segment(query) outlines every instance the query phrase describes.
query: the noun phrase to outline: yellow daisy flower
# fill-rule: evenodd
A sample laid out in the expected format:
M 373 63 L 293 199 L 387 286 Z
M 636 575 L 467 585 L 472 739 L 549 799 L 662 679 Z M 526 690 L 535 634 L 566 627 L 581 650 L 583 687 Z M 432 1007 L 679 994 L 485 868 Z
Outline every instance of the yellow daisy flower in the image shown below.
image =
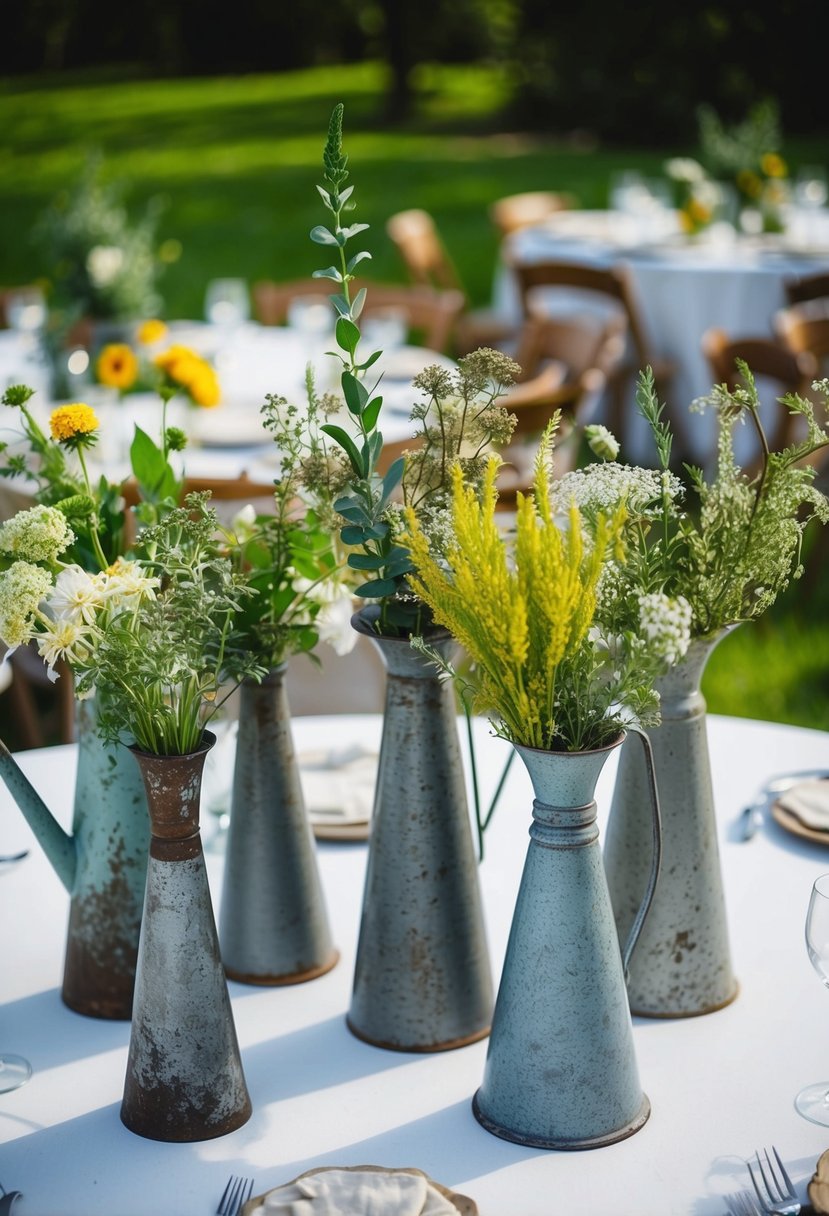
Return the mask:
M 66 443 L 78 440 L 95 432 L 99 426 L 99 421 L 93 409 L 84 403 L 74 403 L 58 407 L 50 414 L 50 429 L 52 438 L 58 442 Z
M 166 337 L 168 331 L 166 326 L 160 319 L 148 319 L 139 328 L 137 332 L 137 341 L 143 345 L 153 345 Z
M 762 156 L 760 164 L 762 171 L 766 176 L 776 178 L 781 178 L 786 176 L 788 171 L 786 163 L 780 156 L 774 153 L 767 153 Z
M 104 385 L 123 391 L 130 389 L 135 383 L 138 377 L 139 366 L 137 357 L 127 344 L 111 344 L 104 347 L 99 356 L 96 365 L 97 379 Z

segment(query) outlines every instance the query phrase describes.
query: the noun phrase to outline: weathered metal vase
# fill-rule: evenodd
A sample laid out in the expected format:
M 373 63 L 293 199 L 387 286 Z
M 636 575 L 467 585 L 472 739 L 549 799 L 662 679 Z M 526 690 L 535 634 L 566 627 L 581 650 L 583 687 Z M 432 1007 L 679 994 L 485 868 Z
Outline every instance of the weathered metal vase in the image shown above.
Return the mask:
M 202 1141 L 232 1132 L 249 1120 L 251 1109 L 218 942 L 199 831 L 199 802 L 203 764 L 216 737 L 206 731 L 201 749 L 183 756 L 158 756 L 132 748 L 145 783 L 151 822 L 151 840 L 130 1042 L 121 1118 L 130 1131 L 157 1140 L 176 1142 Z
M 143 782 L 126 747 L 106 744 L 98 737 L 94 698 L 77 703 L 78 762 L 75 789 L 72 835 L 64 831 L 0 741 L 0 775 L 26 818 L 58 876 L 71 896 L 62 995 L 65 1004 L 75 1011 L 93 1017 L 130 1020 L 149 844 L 149 821 Z
M 726 632 L 693 641 L 685 658 L 660 681 L 662 725 L 647 732 L 652 744 L 664 826 L 663 878 L 629 972 L 629 996 L 633 1014 L 654 1017 L 680 1017 L 700 1015 L 722 1008 L 736 998 L 738 986 L 732 971 L 707 739 L 705 702 L 700 690 L 700 681 L 708 658 Z M 621 753 L 604 852 L 606 872 L 620 937 L 626 934 L 646 880 L 649 852 L 647 834 L 646 775 L 639 755 L 627 744 Z
M 371 629 L 372 611 L 365 609 L 353 618 L 354 627 L 373 639 L 388 668 L 384 716 L 352 999 L 346 1023 L 356 1036 L 375 1045 L 401 1051 L 426 1052 L 446 1050 L 479 1040 L 489 1032 L 493 993 L 452 687 L 438 679 L 434 665 L 410 646 L 408 639 L 380 637 Z M 455 642 L 443 630 L 429 639 L 446 656 L 454 650 Z
M 528 770 L 535 794 L 529 847 L 518 895 L 496 1004 L 482 1085 L 473 1099 L 473 1114 L 486 1129 L 501 1138 L 539 1148 L 574 1150 L 595 1148 L 629 1137 L 645 1124 L 651 1107 L 640 1086 L 624 974 L 652 896 L 659 865 L 659 811 L 654 789 L 652 807 L 653 860 L 650 885 L 623 954 L 620 950 L 599 847 L 594 792 L 603 764 L 624 735 L 613 743 L 595 751 L 564 753 L 516 747 Z
M 222 957 L 227 975 L 240 982 L 268 985 L 289 984 L 310 980 L 330 970 L 339 958 L 332 941 L 317 863 L 315 841 L 305 808 L 291 732 L 283 665 L 270 673 L 261 683 L 246 682 L 241 685 L 238 731 L 229 829 L 219 926 Z

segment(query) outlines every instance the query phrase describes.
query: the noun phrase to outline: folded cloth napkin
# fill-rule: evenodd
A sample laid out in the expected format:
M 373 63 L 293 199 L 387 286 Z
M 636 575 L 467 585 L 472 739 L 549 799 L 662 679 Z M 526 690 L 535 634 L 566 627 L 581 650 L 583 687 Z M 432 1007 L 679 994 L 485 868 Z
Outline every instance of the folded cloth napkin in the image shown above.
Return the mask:
M 265 1195 L 261 1210 L 262 1216 L 383 1216 L 457 1216 L 458 1210 L 424 1175 L 399 1171 L 382 1172 L 330 1169 L 274 1189 Z
M 352 749 L 333 749 L 327 752 L 308 752 L 300 754 L 298 758 L 306 808 L 312 823 L 334 826 L 369 822 L 372 807 L 377 766 L 377 754 L 357 747 Z
M 829 779 L 803 781 L 779 796 L 778 805 L 795 817 L 806 826 L 819 831 L 829 831 Z

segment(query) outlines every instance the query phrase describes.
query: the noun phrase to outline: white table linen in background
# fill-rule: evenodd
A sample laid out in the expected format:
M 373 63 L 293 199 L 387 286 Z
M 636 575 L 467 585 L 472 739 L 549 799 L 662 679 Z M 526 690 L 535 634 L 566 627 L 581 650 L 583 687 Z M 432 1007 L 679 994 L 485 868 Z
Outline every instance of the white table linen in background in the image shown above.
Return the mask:
M 683 240 L 661 232 L 647 241 L 640 227 L 631 233 L 628 216 L 609 211 L 563 212 L 539 226 L 518 231 L 504 244 L 503 259 L 496 269 L 492 304 L 506 318 L 515 319 L 521 314 L 517 286 L 505 260 L 527 261 L 556 260 L 583 261 L 604 267 L 623 263 L 631 272 L 634 290 L 654 355 L 675 361 L 677 369 L 670 396 L 673 411 L 685 412 L 692 401 L 711 390 L 711 375 L 700 345 L 706 328 L 720 327 L 731 337 L 772 337 L 772 317 L 785 303 L 784 280 L 829 267 L 829 243 L 812 251 L 794 247 L 782 237 Z M 690 433 L 703 436 L 694 455 L 702 460 L 710 451 L 711 427 L 692 420 L 686 428 Z M 634 431 L 637 459 L 643 459 L 650 449 L 643 424 L 638 419 Z M 579 307 L 597 307 L 590 304 L 583 295 Z
M 318 848 L 322 879 L 341 960 L 329 974 L 304 985 L 271 989 L 229 985 L 254 1112 L 251 1122 L 228 1137 L 193 1145 L 161 1144 L 134 1136 L 118 1120 L 130 1027 L 73 1014 L 59 1001 L 68 899 L 5 789 L 0 787 L 0 842 L 5 853 L 30 845 L 31 857 L 0 877 L 0 1048 L 29 1057 L 35 1069 L 28 1086 L 0 1097 L 0 1182 L 24 1191 L 26 1208 L 39 1216 L 209 1216 L 231 1172 L 253 1178 L 259 1194 L 319 1165 L 413 1166 L 477 1201 L 482 1216 L 723 1216 L 722 1194 L 749 1184 L 743 1161 L 759 1146 L 776 1144 L 802 1196 L 829 1133 L 795 1112 L 792 1099 L 803 1084 L 829 1078 L 829 996 L 809 964 L 804 943 L 804 921 L 812 882 L 829 867 L 829 849 L 791 836 L 769 819 L 751 843 L 737 843 L 732 826 L 742 806 L 772 774 L 829 764 L 829 733 L 712 716 L 709 731 L 731 944 L 740 993 L 734 1004 L 712 1015 L 682 1020 L 635 1020 L 634 1037 L 642 1084 L 653 1105 L 651 1118 L 638 1135 L 591 1152 L 545 1152 L 507 1143 L 481 1129 L 469 1105 L 482 1077 L 487 1042 L 432 1056 L 381 1051 L 355 1039 L 344 1026 L 351 988 L 367 846 L 329 843 Z M 488 835 L 480 878 L 494 974 L 500 973 L 527 842 L 532 796 L 528 779 L 516 760 Z M 354 742 L 376 748 L 382 727 L 378 715 L 297 718 L 293 731 L 298 752 Z M 61 747 L 18 755 L 21 765 L 65 824 L 70 815 L 76 751 Z M 493 789 L 509 748 L 476 723 L 484 801 Z M 616 767 L 610 760 L 597 788 L 600 826 L 606 819 Z M 223 858 L 207 852 L 213 899 L 219 904 Z

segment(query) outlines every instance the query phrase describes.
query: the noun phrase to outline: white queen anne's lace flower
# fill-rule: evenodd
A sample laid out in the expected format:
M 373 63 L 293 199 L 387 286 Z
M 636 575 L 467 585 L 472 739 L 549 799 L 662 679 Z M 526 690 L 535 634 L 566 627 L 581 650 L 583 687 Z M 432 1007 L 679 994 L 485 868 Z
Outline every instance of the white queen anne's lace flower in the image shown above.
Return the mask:
M 657 470 L 624 465 L 611 461 L 601 464 L 593 464 L 567 473 L 552 485 L 552 498 L 557 509 L 567 508 L 573 500 L 581 511 L 590 514 L 613 511 L 624 498 L 630 514 L 654 519 L 661 514 L 663 492 L 675 503 L 680 501 L 684 492 L 682 484 L 675 475 Z
M 0 574 L 0 637 L 11 650 L 27 642 L 33 637 L 34 618 L 40 603 L 51 589 L 52 583 L 49 572 L 26 561 L 16 561 L 6 572 Z
M 639 596 L 640 629 L 653 656 L 664 659 L 671 666 L 677 663 L 685 655 L 691 640 L 692 607 L 684 597 L 672 598 L 658 591 Z
M 75 536 L 62 512 L 56 508 L 43 505 L 38 505 L 19 512 L 0 527 L 0 551 L 7 553 L 31 562 L 52 562 L 73 543 Z

